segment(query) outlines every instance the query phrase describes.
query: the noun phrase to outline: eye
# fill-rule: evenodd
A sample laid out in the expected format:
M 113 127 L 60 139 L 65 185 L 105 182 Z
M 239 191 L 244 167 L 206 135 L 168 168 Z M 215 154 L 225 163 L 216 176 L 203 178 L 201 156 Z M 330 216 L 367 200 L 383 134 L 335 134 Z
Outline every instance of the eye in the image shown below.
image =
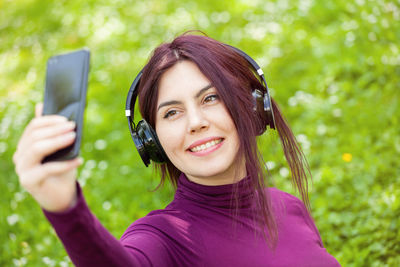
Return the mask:
M 207 95 L 204 99 L 204 103 L 212 103 L 218 100 L 219 98 L 220 97 L 216 94 L 209 94 L 211 95 Z
M 178 112 L 175 110 L 171 110 L 167 111 L 163 117 L 165 119 L 166 119 L 177 114 Z

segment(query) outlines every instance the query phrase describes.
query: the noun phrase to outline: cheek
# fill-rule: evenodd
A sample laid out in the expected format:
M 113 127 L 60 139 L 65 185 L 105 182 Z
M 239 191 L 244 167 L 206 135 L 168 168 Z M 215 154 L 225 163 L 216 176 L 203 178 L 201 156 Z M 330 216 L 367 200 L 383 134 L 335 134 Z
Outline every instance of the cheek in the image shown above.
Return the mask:
M 182 141 L 183 143 L 182 131 L 179 126 L 180 125 L 172 125 L 164 123 L 159 123 L 156 127 L 156 132 L 159 140 L 164 150 L 169 158 L 171 159 L 171 156 L 174 152 L 175 151 L 179 149 L 183 146 Z
M 214 118 L 218 119 L 218 124 L 222 130 L 230 135 L 233 140 L 233 145 L 232 147 L 236 152 L 239 148 L 240 144 L 240 142 L 237 130 L 235 124 L 233 120 L 226 109 L 225 109 L 219 113 L 213 113 L 216 114 L 220 114 L 220 116 Z
M 233 121 L 227 110 L 224 108 L 220 107 L 219 109 L 211 113 L 210 119 L 212 119 L 217 126 L 225 131 L 229 132 L 233 134 L 237 132 Z

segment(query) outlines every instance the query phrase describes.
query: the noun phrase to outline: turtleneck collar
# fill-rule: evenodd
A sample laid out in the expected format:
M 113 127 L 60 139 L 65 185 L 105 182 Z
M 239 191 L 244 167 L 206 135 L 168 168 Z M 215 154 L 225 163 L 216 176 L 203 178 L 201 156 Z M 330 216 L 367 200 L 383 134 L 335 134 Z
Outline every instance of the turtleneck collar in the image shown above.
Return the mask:
M 237 183 L 217 186 L 208 186 L 195 183 L 189 180 L 183 172 L 179 178 L 175 198 L 184 199 L 200 204 L 218 208 L 230 209 L 235 208 L 235 189 L 237 189 L 238 204 L 238 208 L 247 208 L 251 206 L 254 195 L 254 190 L 251 186 L 251 179 L 249 175 L 245 177 Z

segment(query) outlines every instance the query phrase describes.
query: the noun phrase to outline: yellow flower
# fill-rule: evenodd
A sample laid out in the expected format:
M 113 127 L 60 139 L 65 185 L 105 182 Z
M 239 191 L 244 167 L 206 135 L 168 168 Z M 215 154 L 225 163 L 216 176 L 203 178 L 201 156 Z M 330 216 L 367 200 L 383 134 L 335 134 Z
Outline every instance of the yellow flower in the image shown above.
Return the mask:
M 348 153 L 344 153 L 342 156 L 342 160 L 346 162 L 351 162 L 352 160 L 352 154 Z

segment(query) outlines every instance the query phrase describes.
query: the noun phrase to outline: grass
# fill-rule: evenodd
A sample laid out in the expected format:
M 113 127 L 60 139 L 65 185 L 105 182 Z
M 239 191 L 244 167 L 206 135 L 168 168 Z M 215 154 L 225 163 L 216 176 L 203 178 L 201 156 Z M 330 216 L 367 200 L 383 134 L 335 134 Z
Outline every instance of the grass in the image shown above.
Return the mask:
M 286 115 L 308 158 L 314 179 L 314 185 L 310 193 L 313 215 L 327 250 L 344 266 L 398 266 L 400 262 L 400 173 L 398 164 L 400 151 L 400 22 L 400 3 L 396 1 L 293 1 L 170 1 L 56 1 L 0 1 L 2 13 L 0 20 L 0 162 L 1 171 L 0 188 L 1 197 L 0 214 L 1 266 L 71 266 L 63 248 L 35 202 L 19 185 L 11 158 L 23 129 L 33 115 L 34 104 L 42 100 L 46 61 L 52 55 L 88 46 L 92 54 L 82 153 L 85 163 L 79 173 L 79 180 L 84 186 L 85 197 L 93 211 L 114 236 L 119 237 L 129 224 L 154 209 L 162 208 L 172 199 L 173 190 L 168 186 L 156 192 L 150 192 L 159 183 L 151 169 L 143 166 L 131 140 L 124 116 L 125 98 L 132 80 L 145 63 L 154 47 L 187 30 L 199 29 L 216 39 L 241 48 L 253 57 L 263 68 L 272 93 Z M 275 186 L 292 193 L 288 172 L 276 133 L 267 133 L 258 140 L 265 160 L 269 165 Z

